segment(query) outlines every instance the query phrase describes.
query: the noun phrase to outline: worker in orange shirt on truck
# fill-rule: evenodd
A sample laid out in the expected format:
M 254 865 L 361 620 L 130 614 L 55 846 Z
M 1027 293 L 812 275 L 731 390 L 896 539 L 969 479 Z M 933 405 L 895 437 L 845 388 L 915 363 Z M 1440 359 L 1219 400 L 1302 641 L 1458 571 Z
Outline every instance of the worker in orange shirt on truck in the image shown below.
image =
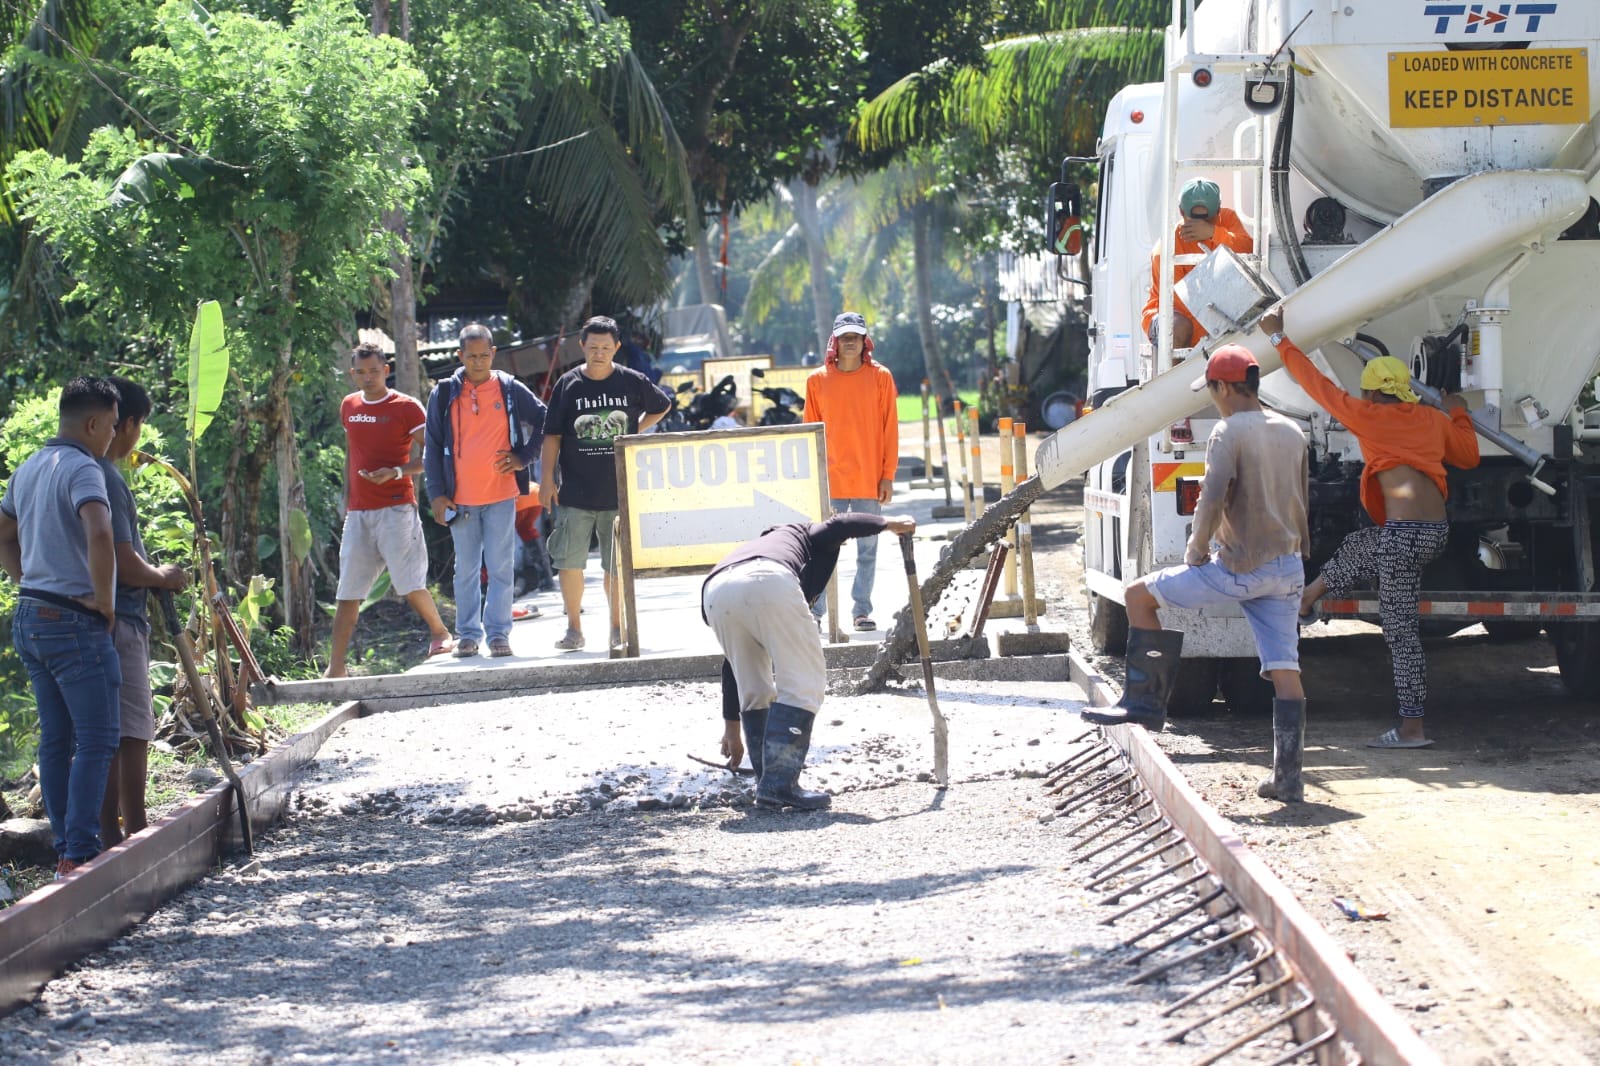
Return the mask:
M 1203 255 L 1220 245 L 1242 254 L 1253 252 L 1253 240 L 1234 211 L 1221 207 L 1219 186 L 1201 178 L 1187 183 L 1180 192 L 1180 211 L 1183 221 L 1177 226 L 1173 256 Z M 1191 348 L 1208 334 L 1178 297 L 1173 297 L 1173 349 Z M 1151 284 L 1141 321 L 1147 336 L 1153 345 L 1159 343 L 1158 325 L 1160 258 L 1159 249 L 1152 255 Z M 1179 263 L 1174 269 L 1174 284 L 1183 279 L 1194 266 Z
M 899 453 L 897 391 L 891 371 L 872 360 L 873 345 L 862 314 L 848 311 L 837 316 L 822 367 L 807 377 L 804 421 L 824 424 L 831 506 L 834 512 L 881 514 L 883 505 L 891 501 Z M 856 568 L 852 589 L 854 629 L 865 632 L 877 628 L 871 616 L 877 542 L 873 536 L 857 539 Z M 823 609 L 822 596 L 812 604 L 813 615 L 820 619 Z

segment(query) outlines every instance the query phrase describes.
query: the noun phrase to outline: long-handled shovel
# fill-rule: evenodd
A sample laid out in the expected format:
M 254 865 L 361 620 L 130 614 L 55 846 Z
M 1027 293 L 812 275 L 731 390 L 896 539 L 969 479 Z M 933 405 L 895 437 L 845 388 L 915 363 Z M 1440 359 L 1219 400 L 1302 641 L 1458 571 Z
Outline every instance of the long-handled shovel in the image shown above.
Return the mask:
M 948 787 L 948 726 L 937 701 L 927 627 L 915 565 L 913 539 L 910 534 L 901 534 L 900 539 L 909 589 L 910 611 L 914 624 L 921 661 L 925 691 L 934 723 L 934 774 L 937 785 L 941 788 Z
M 192 695 L 192 702 L 204 721 L 211 747 L 234 793 L 242 838 L 247 854 L 253 855 L 253 837 L 243 784 L 228 756 L 212 701 L 214 697 L 212 691 L 200 675 L 193 646 L 187 631 L 181 624 L 176 611 L 171 591 L 162 588 L 157 594 L 166 623 L 173 636 L 183 671 Z

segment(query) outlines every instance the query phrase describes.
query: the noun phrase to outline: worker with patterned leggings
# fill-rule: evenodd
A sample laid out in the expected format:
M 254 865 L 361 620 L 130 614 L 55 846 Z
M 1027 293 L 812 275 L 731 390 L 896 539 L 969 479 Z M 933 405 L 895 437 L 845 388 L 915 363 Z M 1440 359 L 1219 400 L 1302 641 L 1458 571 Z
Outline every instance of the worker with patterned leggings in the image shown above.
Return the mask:
M 1434 743 L 1425 734 L 1426 664 L 1421 642 L 1418 603 L 1423 569 L 1443 551 L 1448 539 L 1446 464 L 1465 469 L 1479 464 L 1476 432 L 1464 402 L 1458 396 L 1446 396 L 1447 413 L 1422 404 L 1410 385 L 1409 367 L 1389 355 L 1370 360 L 1361 375 L 1362 398 L 1352 397 L 1337 383 L 1324 376 L 1284 334 L 1281 310 L 1273 309 L 1259 323 L 1281 355 L 1285 369 L 1308 394 L 1358 438 L 1364 461 L 1360 491 L 1363 506 L 1376 525 L 1350 533 L 1302 595 L 1302 621 L 1315 620 L 1315 604 L 1324 594 L 1344 595 L 1361 584 L 1377 579 L 1381 625 L 1389 649 L 1401 723 L 1368 742 L 1370 748 L 1422 748 Z

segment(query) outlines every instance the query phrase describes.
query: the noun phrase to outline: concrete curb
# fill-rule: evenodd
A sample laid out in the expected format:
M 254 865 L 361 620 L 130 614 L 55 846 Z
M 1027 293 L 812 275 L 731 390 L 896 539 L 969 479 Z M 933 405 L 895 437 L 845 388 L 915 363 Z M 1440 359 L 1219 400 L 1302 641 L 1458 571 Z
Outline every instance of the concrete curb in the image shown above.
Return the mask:
M 1343 949 L 1308 912 L 1294 894 L 1239 837 L 1233 827 L 1201 798 L 1143 727 L 1102 727 L 1109 740 L 1122 750 L 1158 804 L 1232 896 L 1273 944 L 1338 1028 L 1341 1037 L 1356 1049 L 1363 1063 L 1438 1066 L 1440 1060 L 1349 959 Z M 1110 706 L 1121 695 L 1076 655 L 1069 655 L 1071 676 L 1085 691 L 1090 706 Z
M 120 935 L 214 867 L 224 854 L 241 846 L 232 788 L 223 782 L 99 857 L 71 877 L 38 890 L 0 914 L 0 1017 L 28 1004 L 48 981 L 94 950 Z M 360 705 L 348 702 L 240 770 L 253 830 L 258 833 L 281 818 L 296 779 L 324 743 L 344 722 L 364 713 Z

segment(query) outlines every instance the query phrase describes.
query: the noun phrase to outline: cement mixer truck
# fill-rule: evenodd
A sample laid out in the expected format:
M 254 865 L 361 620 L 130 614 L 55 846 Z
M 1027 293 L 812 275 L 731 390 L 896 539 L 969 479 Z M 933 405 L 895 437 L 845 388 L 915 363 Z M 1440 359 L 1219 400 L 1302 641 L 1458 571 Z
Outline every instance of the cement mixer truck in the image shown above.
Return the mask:
M 1262 0 L 1174 0 L 1163 82 L 1128 86 L 1109 105 L 1096 160 L 1069 161 L 1050 196 L 1050 242 L 1066 254 L 1075 211 L 1086 198 L 1090 413 L 1043 442 L 1036 462 L 1042 488 L 1085 477 L 1084 561 L 1093 641 L 1101 653 L 1120 654 L 1127 629 L 1122 590 L 1131 578 L 1181 561 L 1216 413 L 1189 389 L 1210 349 L 1243 342 L 1263 365 L 1262 399 L 1307 428 L 1310 456 L 1311 573 L 1364 517 L 1356 494 L 1361 458 L 1355 439 L 1291 381 L 1255 321 L 1280 299 L 1292 338 L 1353 393 L 1364 361 L 1382 353 L 1409 360 L 1420 385 L 1461 393 L 1475 413 L 1483 459 L 1478 469 L 1450 473 L 1450 547 L 1425 574 L 1424 622 L 1436 632 L 1482 622 L 1493 639 L 1548 633 L 1566 686 L 1577 696 L 1600 699 L 1600 598 L 1596 577 L 1600 513 L 1600 412 L 1592 383 L 1600 350 L 1600 143 L 1593 92 L 1600 72 L 1600 1 Z M 1258 678 L 1251 634 L 1237 611 L 1166 612 L 1163 621 L 1186 632 L 1175 712 L 1223 698 L 1240 711 L 1266 706 L 1271 689 Z M 1196 176 L 1214 180 L 1255 239 L 1247 256 L 1222 249 L 1174 260 L 1179 188 Z M 1191 350 L 1172 350 L 1175 294 L 1210 333 Z M 1376 620 L 1376 593 L 1325 604 L 1327 614 Z M 1157 342 L 1151 343 L 1139 321 L 1159 251 Z M 1192 268 L 1176 287 L 1168 264 Z

